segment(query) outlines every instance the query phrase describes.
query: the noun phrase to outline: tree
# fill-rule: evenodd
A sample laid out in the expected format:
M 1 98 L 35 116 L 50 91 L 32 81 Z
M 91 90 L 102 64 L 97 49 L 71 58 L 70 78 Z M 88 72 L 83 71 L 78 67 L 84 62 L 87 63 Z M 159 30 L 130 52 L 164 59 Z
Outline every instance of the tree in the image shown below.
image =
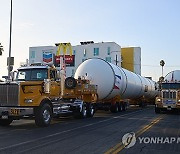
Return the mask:
M 0 55 L 2 55 L 2 53 L 4 50 L 2 45 L 1 44 L 0 42 Z
M 165 64 L 165 61 L 163 60 L 160 61 L 160 65 L 162 68 L 162 78 L 163 76 L 163 68 Z

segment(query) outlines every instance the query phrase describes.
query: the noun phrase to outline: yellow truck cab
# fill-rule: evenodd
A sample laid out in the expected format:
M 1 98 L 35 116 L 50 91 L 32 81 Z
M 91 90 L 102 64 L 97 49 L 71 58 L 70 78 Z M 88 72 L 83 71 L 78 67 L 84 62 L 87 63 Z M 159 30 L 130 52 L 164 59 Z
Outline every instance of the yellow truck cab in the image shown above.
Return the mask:
M 5 126 L 9 125 L 14 120 L 30 117 L 35 119 L 36 125 L 41 126 L 48 126 L 54 116 L 60 116 L 63 114 L 71 114 L 79 118 L 84 118 L 88 116 L 93 117 L 95 110 L 93 103 L 97 96 L 97 85 L 91 85 L 88 80 L 80 79 L 76 80 L 72 77 L 66 78 L 62 89 L 61 81 L 59 77 L 59 71 L 53 66 L 38 64 L 29 66 L 25 66 L 18 69 L 17 76 L 15 80 L 11 82 L 6 82 L 0 83 L 0 125 Z

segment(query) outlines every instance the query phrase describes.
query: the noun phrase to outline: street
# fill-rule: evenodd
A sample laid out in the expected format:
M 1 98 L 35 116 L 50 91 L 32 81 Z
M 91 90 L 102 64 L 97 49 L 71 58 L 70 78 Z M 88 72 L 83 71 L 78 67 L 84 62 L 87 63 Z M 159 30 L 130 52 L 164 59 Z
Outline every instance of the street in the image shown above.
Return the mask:
M 180 136 L 180 118 L 179 114 L 170 113 L 166 114 L 154 114 L 154 106 L 147 106 L 146 108 L 142 109 L 138 107 L 130 107 L 126 112 L 122 112 L 114 114 L 108 111 L 99 111 L 95 114 L 93 118 L 81 119 L 75 119 L 72 117 L 63 117 L 58 119 L 54 119 L 49 127 L 42 128 L 38 127 L 34 124 L 34 120 L 21 120 L 15 121 L 8 127 L 0 127 L 0 154 L 31 153 L 42 153 L 65 154 L 70 153 L 74 154 L 95 153 L 97 154 L 104 153 L 108 154 L 113 153 L 144 153 L 148 154 L 153 153 L 164 154 L 168 153 L 179 154 L 180 152 L 180 138 L 178 143 L 174 141 L 173 143 L 147 143 L 149 142 L 148 138 L 157 137 L 169 138 L 174 137 L 173 139 L 178 139 Z M 124 146 L 122 142 L 122 138 L 125 134 L 133 131 L 136 135 L 136 142 L 133 146 L 128 148 Z M 144 137 L 147 140 L 143 140 Z

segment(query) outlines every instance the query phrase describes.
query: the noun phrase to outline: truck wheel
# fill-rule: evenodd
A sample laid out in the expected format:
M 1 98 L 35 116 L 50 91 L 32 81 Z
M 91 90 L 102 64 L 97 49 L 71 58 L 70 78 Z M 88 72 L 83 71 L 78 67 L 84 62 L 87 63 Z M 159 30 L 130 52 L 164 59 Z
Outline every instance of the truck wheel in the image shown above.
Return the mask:
M 0 126 L 9 126 L 12 122 L 14 120 L 10 119 L 0 119 Z
M 94 106 L 90 103 L 89 105 L 88 103 L 87 113 L 87 117 L 93 117 L 95 112 L 95 110 Z
M 73 77 L 69 77 L 65 79 L 65 87 L 68 89 L 74 89 L 72 88 L 76 87 L 77 82 L 76 81 Z
M 87 116 L 87 108 L 85 104 L 83 104 L 81 111 L 78 112 L 78 111 L 74 113 L 74 117 L 78 119 L 86 118 Z
M 117 113 L 118 111 L 118 103 L 117 103 L 113 105 L 111 105 L 110 110 L 112 113 Z
M 156 107 L 155 108 L 155 113 L 157 114 L 161 113 L 161 112 L 160 108 Z
M 39 107 L 35 109 L 35 121 L 36 125 L 41 127 L 45 127 L 49 125 L 50 125 L 50 124 L 52 117 L 52 110 L 50 106 L 51 105 L 45 104 L 44 105 Z

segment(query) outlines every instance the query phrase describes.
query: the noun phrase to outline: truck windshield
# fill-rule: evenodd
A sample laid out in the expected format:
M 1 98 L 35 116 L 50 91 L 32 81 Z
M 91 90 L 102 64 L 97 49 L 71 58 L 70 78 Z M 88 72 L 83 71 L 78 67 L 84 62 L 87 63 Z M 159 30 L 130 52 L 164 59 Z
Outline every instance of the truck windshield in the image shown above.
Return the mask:
M 162 89 L 180 89 L 180 83 L 162 83 Z
M 40 69 L 26 69 L 18 70 L 17 77 L 16 76 L 16 81 L 44 81 L 42 80 L 47 79 L 48 75 L 48 70 L 46 69 L 42 69 L 42 68 Z

